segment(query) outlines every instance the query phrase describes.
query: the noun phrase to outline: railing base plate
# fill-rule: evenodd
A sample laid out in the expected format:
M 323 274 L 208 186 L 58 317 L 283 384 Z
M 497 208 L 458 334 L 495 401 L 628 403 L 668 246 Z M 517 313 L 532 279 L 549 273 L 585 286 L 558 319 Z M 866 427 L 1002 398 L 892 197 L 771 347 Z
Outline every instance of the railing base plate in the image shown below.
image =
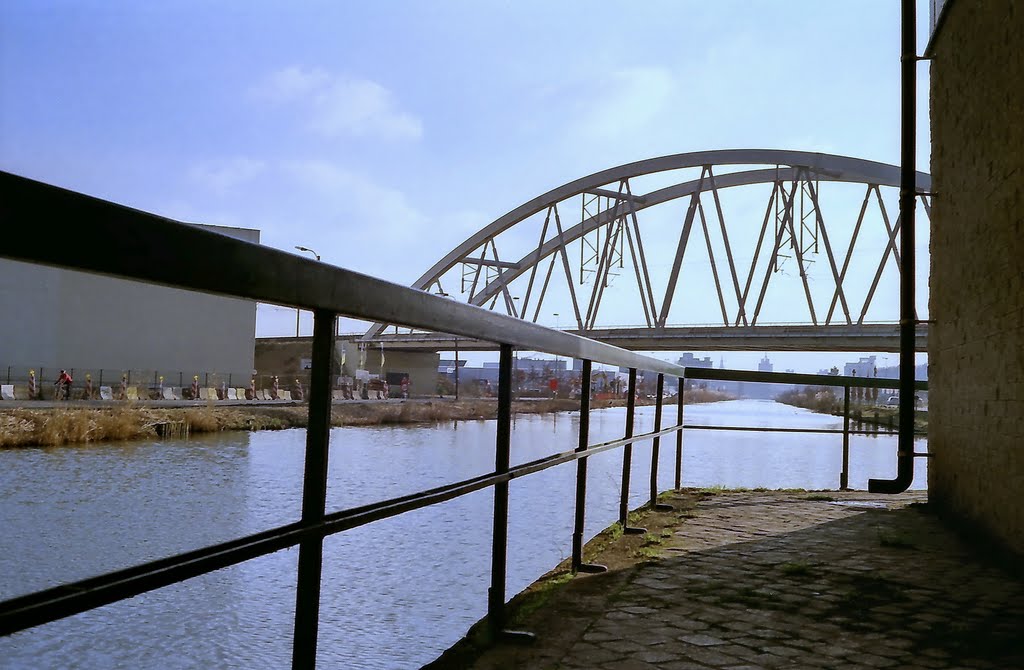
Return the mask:
M 623 528 L 623 533 L 627 535 L 632 535 L 643 534 L 647 532 L 647 528 L 633 527 L 627 527 L 629 526 Z
M 672 505 L 664 503 L 657 503 L 652 506 L 652 510 L 659 511 L 672 511 L 676 508 Z
M 577 572 L 592 574 L 607 572 L 608 570 L 607 566 L 599 564 L 583 563 L 577 567 Z
M 497 641 L 505 643 L 522 644 L 533 644 L 536 640 L 536 635 L 532 632 L 503 629 L 497 634 Z

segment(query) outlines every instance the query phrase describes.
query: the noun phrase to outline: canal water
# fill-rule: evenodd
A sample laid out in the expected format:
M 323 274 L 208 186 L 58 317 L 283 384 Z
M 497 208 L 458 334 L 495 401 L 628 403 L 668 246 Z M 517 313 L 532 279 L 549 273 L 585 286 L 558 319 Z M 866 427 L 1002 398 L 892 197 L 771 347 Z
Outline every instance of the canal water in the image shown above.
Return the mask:
M 291 431 L 217 434 L 181 441 L 117 443 L 73 447 L 0 451 L 0 593 L 3 599 L 292 522 L 299 517 L 305 432 Z M 492 492 L 487 490 L 325 539 L 319 658 L 322 668 L 416 668 L 438 656 L 485 613 L 490 563 Z M 0 640 L 0 668 L 278 668 L 290 665 L 297 553 L 293 548 Z M 331 432 L 328 508 L 331 512 L 486 473 L 494 467 L 494 421 L 464 421 L 437 425 L 335 428 Z M 692 430 L 685 434 L 682 483 L 687 486 L 837 488 L 841 462 L 841 436 Z M 571 463 L 511 482 L 507 593 L 512 596 L 570 554 L 576 465 Z M 687 424 L 841 428 L 841 420 L 768 401 L 742 400 L 686 407 Z M 512 440 L 513 464 L 574 448 L 577 439 L 578 413 L 516 416 Z M 622 452 L 614 449 L 589 459 L 587 539 L 616 520 Z M 886 435 L 852 437 L 850 484 L 865 489 L 868 477 L 894 477 L 896 438 Z M 634 445 L 631 507 L 642 505 L 649 491 L 650 441 Z M 625 412 L 620 408 L 592 412 L 591 443 L 622 437 Z M 659 489 L 673 485 L 675 440 L 662 440 Z M 654 407 L 638 407 L 636 433 L 652 430 Z M 927 481 L 922 458 L 912 488 L 924 488 Z M 666 426 L 675 418 L 675 407 L 666 407 Z

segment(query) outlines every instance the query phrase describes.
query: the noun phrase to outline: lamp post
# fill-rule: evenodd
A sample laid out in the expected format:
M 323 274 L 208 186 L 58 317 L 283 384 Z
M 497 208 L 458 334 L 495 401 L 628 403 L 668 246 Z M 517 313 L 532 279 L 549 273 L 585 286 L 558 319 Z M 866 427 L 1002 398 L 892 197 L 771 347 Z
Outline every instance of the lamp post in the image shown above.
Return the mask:
M 296 245 L 294 248 L 299 251 L 303 252 L 307 252 L 313 255 L 318 262 L 321 261 L 321 256 L 317 252 L 310 248 L 302 246 Z M 298 307 L 296 310 L 296 338 L 300 337 L 299 336 L 300 314 L 300 310 Z

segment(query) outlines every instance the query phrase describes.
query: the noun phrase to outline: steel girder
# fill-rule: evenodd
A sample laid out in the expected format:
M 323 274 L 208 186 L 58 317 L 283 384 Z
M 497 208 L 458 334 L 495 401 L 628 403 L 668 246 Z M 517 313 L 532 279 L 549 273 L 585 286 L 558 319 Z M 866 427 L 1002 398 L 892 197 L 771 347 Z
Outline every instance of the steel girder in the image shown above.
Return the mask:
M 805 227 L 804 213 L 795 213 L 796 183 L 805 180 L 816 227 L 822 232 L 836 291 L 824 322 L 829 323 L 837 306 L 841 307 L 848 323 L 854 322 L 842 288 L 870 192 L 875 190 L 890 239 L 857 322 L 862 323 L 890 251 L 900 266 L 895 244 L 900 222 L 891 227 L 878 191 L 878 186 L 899 187 L 900 171 L 898 166 L 839 155 L 771 149 L 737 149 L 686 153 L 653 158 L 610 168 L 557 187 L 517 207 L 468 238 L 430 268 L 412 286 L 426 291 L 459 263 L 478 265 L 469 302 L 482 307 L 503 297 L 509 313 L 516 313 L 507 286 L 528 271 L 532 287 L 540 265 L 553 254 L 560 254 L 569 286 L 573 286 L 565 247 L 619 218 L 622 222 L 616 234 L 623 237 L 613 240 L 609 229 L 606 244 L 628 243 L 649 328 L 664 328 L 689 231 L 696 220 L 703 227 L 725 324 L 732 321 L 725 308 L 723 291 L 707 231 L 708 222 L 699 195 L 711 191 L 726 245 L 729 274 L 738 304 L 735 325 L 750 325 L 746 309 L 757 259 L 766 236 L 770 211 L 766 216 L 745 288 L 741 291 L 717 194 L 722 189 L 758 184 L 775 184 L 771 202 L 781 207 L 782 221 L 776 221 L 773 252 L 777 254 L 786 235 L 794 239 Z M 689 196 L 692 201 L 681 233 L 680 244 L 661 308 L 656 304 L 647 271 L 636 215 L 637 211 Z M 841 272 L 821 221 L 813 180 L 868 184 L 868 191 Z M 483 248 L 485 254 L 498 235 L 546 209 L 548 213 L 538 246 L 517 261 L 496 261 L 489 261 L 469 255 Z M 564 230 L 558 217 L 558 204 L 580 194 L 603 195 L 611 206 Z M 684 168 L 701 168 L 700 179 L 687 181 L 641 195 L 630 192 L 630 178 Z M 572 296 L 578 328 L 584 332 L 595 328 L 596 311 L 610 267 L 599 267 L 589 310 Z M 714 167 L 760 164 L 773 167 L 716 174 Z M 480 266 L 486 264 L 498 272 L 477 291 Z M 919 194 L 931 191 L 931 175 L 917 172 L 917 190 Z M 551 259 L 536 307 L 538 311 L 557 259 Z M 812 323 L 818 324 L 806 279 L 801 272 Z M 544 240 L 552 214 L 557 225 L 557 235 Z M 380 334 L 386 326 L 378 323 L 366 332 L 367 339 Z M 788 181 L 795 187 L 788 193 L 779 187 Z M 801 269 L 800 246 L 793 244 Z M 525 302 L 517 316 L 527 318 Z M 765 294 L 763 285 L 754 318 Z M 618 183 L 618 191 L 604 187 Z

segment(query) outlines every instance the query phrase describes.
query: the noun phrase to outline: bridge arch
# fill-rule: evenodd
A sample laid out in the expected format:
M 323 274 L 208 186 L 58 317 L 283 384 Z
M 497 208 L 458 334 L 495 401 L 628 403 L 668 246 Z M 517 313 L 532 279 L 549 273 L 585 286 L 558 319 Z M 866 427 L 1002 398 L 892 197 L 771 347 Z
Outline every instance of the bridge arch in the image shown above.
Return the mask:
M 572 302 L 572 320 L 580 333 L 594 331 L 617 244 L 620 267 L 624 266 L 627 245 L 647 328 L 666 328 L 688 242 L 697 222 L 703 230 L 724 326 L 755 326 L 772 273 L 766 273 L 758 287 L 753 280 L 760 261 L 784 252 L 794 255 L 803 284 L 810 325 L 862 325 L 886 264 L 901 265 L 897 245 L 900 221 L 891 222 L 879 188 L 899 187 L 899 166 L 833 154 L 769 149 L 732 149 L 667 155 L 617 166 L 568 182 L 520 205 L 476 232 L 438 261 L 415 282 L 412 287 L 445 293 L 442 280 L 458 266 L 463 265 L 463 285 L 471 275 L 468 302 L 479 306 L 502 307 L 510 314 L 537 321 L 555 267 L 560 259 Z M 743 282 L 739 279 L 720 200 L 721 191 L 759 184 L 772 185 L 755 251 Z M 637 212 L 684 198 L 690 198 L 663 293 L 656 299 L 648 268 Z M 847 298 L 844 285 L 865 216 L 872 201 L 879 209 L 887 240 L 865 300 L 858 311 Z M 843 258 L 831 241 L 818 198 L 821 181 L 864 185 L 861 208 Z M 824 319 L 819 317 L 808 281 L 803 232 L 808 218 L 815 251 L 823 246 L 834 290 Z M 566 249 L 571 244 L 584 241 L 595 232 L 593 287 L 585 301 L 577 297 Z M 545 213 L 538 243 L 515 261 L 501 260 L 496 246 L 498 236 Z M 637 178 L 691 169 L 686 178 L 642 194 L 632 191 Z M 710 195 L 717 216 L 724 258 L 714 256 L 703 199 Z M 575 198 L 583 198 L 580 222 L 563 228 L 558 207 Z M 931 176 L 918 172 L 916 188 L 926 213 L 930 213 Z M 513 297 L 508 287 L 523 276 L 528 278 L 525 295 Z M 368 331 L 367 338 L 380 334 L 385 326 L 378 324 Z M 720 262 L 729 269 L 723 280 L 717 268 Z M 546 262 L 548 268 L 542 279 L 537 274 Z M 798 194 L 802 212 L 796 213 Z M 805 195 L 809 209 L 803 211 Z

